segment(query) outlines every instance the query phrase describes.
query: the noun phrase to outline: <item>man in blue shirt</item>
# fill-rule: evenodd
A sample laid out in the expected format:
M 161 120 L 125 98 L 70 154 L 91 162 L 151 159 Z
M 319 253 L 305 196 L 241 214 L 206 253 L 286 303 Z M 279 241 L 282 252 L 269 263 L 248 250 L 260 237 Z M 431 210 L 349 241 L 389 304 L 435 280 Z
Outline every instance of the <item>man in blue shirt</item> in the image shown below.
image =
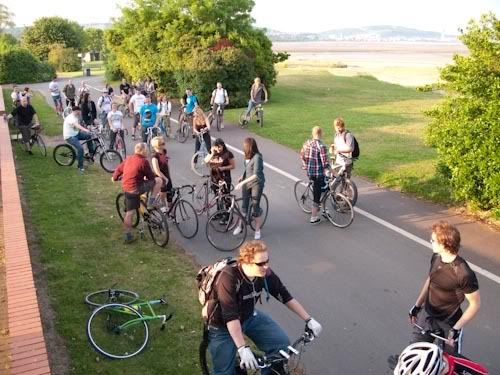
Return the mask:
M 181 100 L 181 104 L 185 107 L 184 112 L 188 114 L 192 114 L 194 110 L 196 104 L 198 104 L 198 100 L 196 96 L 192 93 L 192 89 L 191 88 L 187 88 L 185 94 Z
M 151 98 L 148 96 L 146 96 L 144 104 L 141 108 L 140 113 L 140 121 L 142 128 L 142 138 L 143 142 L 147 143 L 147 129 L 153 127 L 158 127 L 156 122 L 157 118 L 157 106 L 151 103 Z M 153 135 L 156 136 L 156 129 L 153 129 Z

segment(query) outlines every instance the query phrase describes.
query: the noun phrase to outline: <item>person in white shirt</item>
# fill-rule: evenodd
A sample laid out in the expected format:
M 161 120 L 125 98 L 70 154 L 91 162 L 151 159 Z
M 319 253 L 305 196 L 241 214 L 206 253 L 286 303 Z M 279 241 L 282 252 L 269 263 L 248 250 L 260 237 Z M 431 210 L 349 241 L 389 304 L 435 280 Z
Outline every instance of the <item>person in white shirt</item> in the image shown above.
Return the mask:
M 83 100 L 83 99 L 85 93 L 89 93 L 90 91 L 86 83 L 86 81 L 82 81 L 79 88 L 78 87 L 77 100 L 77 104 L 80 105 Z
M 51 93 L 52 99 L 53 99 L 56 111 L 61 116 L 63 112 L 63 108 L 61 94 L 57 81 L 57 76 L 55 76 L 52 80 L 49 85 L 49 89 Z
M 158 115 L 160 127 L 165 134 L 169 137 L 171 132 L 170 121 L 171 114 L 172 108 L 172 104 L 167 95 L 161 95 L 157 106 L 158 110 Z
M 80 140 L 87 140 L 91 139 L 91 135 L 89 130 L 84 127 L 80 125 L 81 114 L 81 110 L 79 106 L 73 106 L 72 109 L 72 113 L 67 116 L 64 120 L 63 127 L 63 137 L 66 142 L 73 146 L 77 150 L 78 164 L 78 169 L 82 172 L 84 171 L 83 166 L 84 152 L 83 147 L 80 142 Z M 93 142 L 86 142 L 90 153 L 93 154 L 94 150 Z
M 114 149 L 114 145 L 118 131 L 124 141 L 124 137 L 123 116 L 122 112 L 118 110 L 118 105 L 113 102 L 111 111 L 108 113 L 107 118 L 108 124 L 111 130 L 110 135 L 110 144 L 109 148 L 112 150 Z
M 98 100 L 98 101 L 97 105 L 101 112 L 100 112 L 99 116 L 101 123 L 103 127 L 107 125 L 107 118 L 108 114 L 111 110 L 112 101 L 112 97 L 109 94 L 108 89 L 104 89 L 101 96 Z
M 223 115 L 224 107 L 229 104 L 229 99 L 226 88 L 224 89 L 221 82 L 217 82 L 216 87 L 213 91 L 212 94 L 210 103 L 212 107 L 212 118 L 216 117 L 218 107 L 220 107 L 222 112 L 221 117 L 221 128 L 224 128 L 223 122 Z
M 136 88 L 135 94 L 130 98 L 129 105 L 129 113 L 134 113 L 134 120 L 132 132 L 132 139 L 135 140 L 136 129 L 140 126 L 140 111 L 145 102 L 145 95 L 137 89 Z
M 19 105 L 21 97 L 20 91 L 17 85 L 14 85 L 13 88 L 11 95 L 12 102 L 14 107 L 16 107 Z

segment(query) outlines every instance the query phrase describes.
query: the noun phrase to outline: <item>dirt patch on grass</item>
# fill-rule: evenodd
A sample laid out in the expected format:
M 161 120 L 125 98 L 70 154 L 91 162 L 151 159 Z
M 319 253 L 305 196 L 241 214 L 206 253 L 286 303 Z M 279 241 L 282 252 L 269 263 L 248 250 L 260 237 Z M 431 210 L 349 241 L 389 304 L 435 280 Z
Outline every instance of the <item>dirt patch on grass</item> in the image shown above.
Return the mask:
M 40 248 L 37 234 L 32 223 L 30 210 L 24 198 L 23 183 L 21 178 L 18 178 L 18 184 L 20 192 L 23 214 L 31 261 L 38 302 L 49 362 L 52 375 L 64 375 L 70 373 L 71 365 L 70 357 L 65 345 L 64 339 L 57 333 L 56 328 L 57 321 L 55 312 L 50 302 L 46 277 L 46 272 L 40 260 Z M 69 289 L 72 286 L 68 285 Z

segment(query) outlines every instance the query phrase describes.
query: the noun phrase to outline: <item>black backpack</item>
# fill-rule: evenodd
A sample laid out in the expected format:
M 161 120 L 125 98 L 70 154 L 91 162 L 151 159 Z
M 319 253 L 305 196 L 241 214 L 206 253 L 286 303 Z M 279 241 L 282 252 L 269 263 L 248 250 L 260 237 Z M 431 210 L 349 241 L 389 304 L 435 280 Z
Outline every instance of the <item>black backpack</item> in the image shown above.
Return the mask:
M 350 131 L 346 130 L 346 131 L 344 134 L 344 140 L 346 143 L 346 137 L 347 133 L 350 133 L 353 139 L 353 144 L 352 158 L 354 159 L 358 159 L 360 154 L 360 149 L 359 144 L 357 140 L 353 134 Z

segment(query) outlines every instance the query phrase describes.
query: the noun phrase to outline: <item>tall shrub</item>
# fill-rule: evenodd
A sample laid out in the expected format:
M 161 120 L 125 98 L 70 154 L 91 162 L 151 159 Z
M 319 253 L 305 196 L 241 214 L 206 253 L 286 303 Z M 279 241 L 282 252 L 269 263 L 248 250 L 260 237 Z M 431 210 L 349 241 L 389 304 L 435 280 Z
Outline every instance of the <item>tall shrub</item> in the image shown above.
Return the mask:
M 55 75 L 55 69 L 49 64 L 39 60 L 32 54 L 28 50 L 20 48 L 11 48 L 0 53 L 0 83 L 30 83 L 48 81 Z
M 479 21 L 472 20 L 459 38 L 467 46 L 470 52 L 468 56 L 454 56 L 454 63 L 445 67 L 440 74 L 446 93 L 444 101 L 428 113 L 432 120 L 427 129 L 427 141 L 437 149 L 440 164 L 445 166 L 457 198 L 467 201 L 484 209 L 500 208 L 500 22 L 493 13 L 482 16 Z

